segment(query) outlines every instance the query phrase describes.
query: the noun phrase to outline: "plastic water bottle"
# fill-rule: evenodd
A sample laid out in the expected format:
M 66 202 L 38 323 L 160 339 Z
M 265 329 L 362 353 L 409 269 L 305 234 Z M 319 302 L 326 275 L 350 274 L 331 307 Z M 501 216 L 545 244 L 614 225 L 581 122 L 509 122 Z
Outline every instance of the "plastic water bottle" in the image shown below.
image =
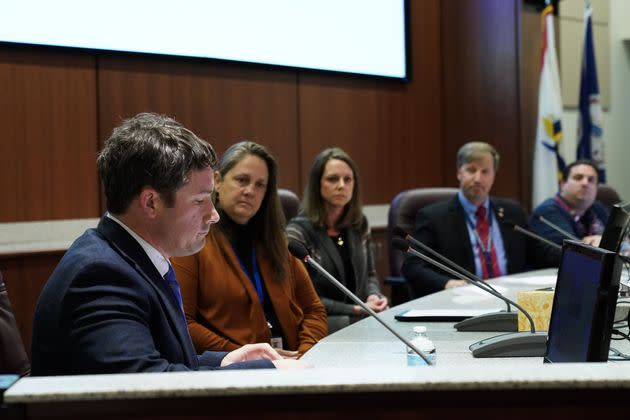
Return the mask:
M 436 361 L 436 352 L 434 343 L 427 337 L 426 332 L 427 330 L 425 326 L 415 326 L 413 329 L 413 336 L 410 341 L 415 347 L 424 352 L 434 364 Z M 407 346 L 407 366 L 414 366 L 427 365 L 424 359 L 415 352 L 414 350 Z

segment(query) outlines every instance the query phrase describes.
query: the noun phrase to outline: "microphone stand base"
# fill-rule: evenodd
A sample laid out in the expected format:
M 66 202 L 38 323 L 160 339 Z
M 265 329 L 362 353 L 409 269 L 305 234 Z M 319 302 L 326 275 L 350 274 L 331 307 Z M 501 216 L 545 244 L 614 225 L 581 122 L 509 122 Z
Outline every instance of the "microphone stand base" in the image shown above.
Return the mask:
M 505 334 L 488 338 L 475 343 L 469 346 L 473 356 L 477 358 L 512 357 L 542 357 L 546 354 L 547 332 L 538 332 L 534 333 L 528 332 L 513 333 Z
M 500 312 L 495 312 L 469 318 L 454 324 L 454 328 L 458 331 L 494 332 L 518 332 L 518 316 L 517 312 L 508 312 L 502 311 Z

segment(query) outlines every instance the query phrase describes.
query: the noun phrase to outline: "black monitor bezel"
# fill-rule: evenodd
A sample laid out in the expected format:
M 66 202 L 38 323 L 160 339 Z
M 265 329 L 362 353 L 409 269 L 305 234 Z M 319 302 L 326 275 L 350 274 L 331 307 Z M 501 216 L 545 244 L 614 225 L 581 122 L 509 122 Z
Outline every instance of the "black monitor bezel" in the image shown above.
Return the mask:
M 606 249 L 598 248 L 576 241 L 565 240 L 563 246 L 562 257 L 557 279 L 561 281 L 564 268 L 562 262 L 567 251 L 576 252 L 592 258 L 597 258 L 601 260 L 601 269 L 599 275 L 599 284 L 597 290 L 597 296 L 595 300 L 594 317 L 591 321 L 591 331 L 588 341 L 586 360 L 552 360 L 549 356 L 549 349 L 550 339 L 553 335 L 564 333 L 561 329 L 556 332 L 554 311 L 561 310 L 557 303 L 560 295 L 564 290 L 562 286 L 556 283 L 551 316 L 548 331 L 547 347 L 543 361 L 547 363 L 570 362 L 607 362 L 610 345 L 610 340 L 613 324 L 621 271 L 621 262 L 619 257 L 616 253 Z
M 628 227 L 630 223 L 630 203 L 618 203 L 612 206 L 612 207 L 600 241 L 599 247 L 613 252 L 618 253 L 625 238 L 626 238 Z

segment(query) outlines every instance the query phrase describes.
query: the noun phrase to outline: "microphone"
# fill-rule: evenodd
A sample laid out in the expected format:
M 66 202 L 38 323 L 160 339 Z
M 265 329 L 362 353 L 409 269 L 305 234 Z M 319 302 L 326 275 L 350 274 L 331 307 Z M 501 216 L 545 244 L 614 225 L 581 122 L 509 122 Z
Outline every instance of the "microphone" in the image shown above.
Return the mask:
M 569 232 L 561 228 L 557 225 L 547 219 L 543 216 L 539 214 L 533 214 L 533 217 L 538 220 L 550 227 L 557 232 L 569 239 L 574 240 L 579 242 L 583 242 L 582 240 Z M 623 296 L 623 294 L 627 291 L 629 286 L 625 284 L 620 282 L 619 296 Z M 618 255 L 621 260 L 623 264 L 630 264 L 630 258 L 624 255 L 619 252 Z
M 497 290 L 474 274 L 470 272 L 453 261 L 435 251 L 409 234 L 403 229 L 397 226 L 392 229 L 393 234 L 400 237 L 409 242 L 421 248 L 425 252 L 440 260 L 444 263 L 447 264 L 467 278 L 464 278 L 468 283 L 473 284 L 483 289 L 488 288 L 499 294 Z M 507 302 L 507 311 L 510 312 L 510 304 Z
M 501 223 L 507 224 L 508 226 L 512 227 L 514 231 L 518 232 L 544 243 L 558 250 L 562 250 L 562 246 L 551 241 L 529 230 L 524 228 L 513 222 L 506 220 L 501 220 Z
M 546 352 L 546 348 L 547 334 L 543 332 L 536 332 L 534 322 L 530 314 L 523 308 L 515 302 L 496 292 L 486 288 L 487 292 L 507 303 L 513 305 L 525 315 L 529 322 L 530 326 L 530 332 L 518 332 L 505 334 L 482 340 L 469 346 L 473 356 L 478 358 L 497 357 L 542 357 Z M 403 252 L 411 254 L 439 268 L 456 277 L 460 277 L 461 274 L 447 266 L 419 252 L 411 247 L 405 240 L 395 237 L 392 241 L 392 245 Z
M 512 311 L 509 302 L 505 302 L 507 306 L 507 311 L 495 312 L 476 316 L 466 319 L 454 324 L 454 328 L 459 331 L 478 331 L 513 332 L 518 331 L 518 318 L 517 313 Z M 397 226 L 392 229 L 394 234 L 419 247 L 426 253 L 448 265 L 461 274 L 457 277 L 489 293 L 489 289 L 496 293 L 500 293 L 497 290 L 474 274 L 417 240 L 400 227 Z
M 309 255 L 305 247 L 297 241 L 289 241 L 288 247 L 290 252 L 292 255 L 308 264 L 329 280 L 347 296 L 374 318 L 395 336 L 407 346 L 413 350 L 417 354 L 425 361 L 427 365 L 434 365 L 434 361 L 416 346 L 393 329 L 384 321 L 368 306 L 363 302 L 359 298 L 328 272 Z
M 582 240 L 571 233 L 561 228 L 547 219 L 543 216 L 539 214 L 534 214 L 533 217 L 543 223 L 550 227 L 557 232 L 561 234 L 567 238 L 570 239 L 577 241 L 581 241 Z

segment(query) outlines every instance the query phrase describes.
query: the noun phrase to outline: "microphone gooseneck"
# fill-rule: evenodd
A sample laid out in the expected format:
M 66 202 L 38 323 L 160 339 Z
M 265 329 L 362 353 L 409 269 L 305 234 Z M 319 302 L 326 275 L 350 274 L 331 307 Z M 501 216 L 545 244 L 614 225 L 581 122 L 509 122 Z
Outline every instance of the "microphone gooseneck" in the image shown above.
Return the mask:
M 289 241 L 288 249 L 292 255 L 308 264 L 315 269 L 338 288 L 347 296 L 381 324 L 395 336 L 417 354 L 429 365 L 433 365 L 434 363 L 427 355 L 416 346 L 393 329 L 384 321 L 368 306 L 360 299 L 327 271 L 311 257 L 305 247 L 297 241 Z
M 560 251 L 563 248 L 561 246 L 529 230 L 522 227 L 513 221 L 505 218 L 503 215 L 498 216 L 499 223 L 507 225 L 515 231 L 530 237 L 546 244 Z
M 561 246 L 539 235 L 516 224 L 510 224 L 513 226 L 513 230 L 520 233 L 547 244 L 548 245 L 558 250 L 560 250 L 563 248 Z
M 463 280 L 470 284 L 473 284 L 487 291 L 485 288 L 488 288 L 497 293 L 500 293 L 489 284 L 485 282 L 477 276 L 457 264 L 453 261 L 440 254 L 410 235 L 403 229 L 396 225 L 393 229 L 394 234 L 411 243 L 421 248 L 425 252 L 447 264 L 460 273 Z M 511 312 L 511 307 L 509 302 L 505 302 L 507 306 L 507 312 Z
M 407 241 L 402 239 L 403 238 L 393 238 L 391 241 L 392 246 L 397 249 L 405 253 L 407 253 L 411 247 L 410 246 Z
M 580 241 L 580 238 L 579 238 L 567 231 L 561 228 L 557 225 L 547 219 L 543 216 L 539 214 L 534 214 L 534 218 L 545 224 L 550 227 L 557 232 L 569 239 Z
M 394 238 L 392 241 L 392 245 L 396 248 L 406 253 L 410 253 L 456 277 L 461 276 L 461 273 L 457 273 L 456 271 L 445 265 L 417 251 L 410 246 L 407 241 L 400 238 Z M 487 292 L 507 303 L 513 305 L 523 313 L 529 321 L 531 333 L 536 333 L 535 328 L 534 321 L 526 310 L 516 303 L 496 291 L 479 287 Z M 469 283 L 479 286 L 475 282 L 468 278 Z
M 530 325 L 530 332 L 522 333 L 521 332 L 504 334 L 485 339 L 472 344 L 469 347 L 472 353 L 473 357 L 539 357 L 545 355 L 547 337 L 546 333 L 537 333 L 535 330 L 535 324 L 530 314 L 518 304 L 502 295 L 488 289 L 484 289 L 489 293 L 498 298 L 513 305 L 526 316 Z M 429 263 L 434 265 L 452 275 L 459 276 L 460 274 L 441 263 L 421 253 L 414 249 L 405 241 L 399 238 L 392 239 L 392 245 L 396 248 L 402 251 L 416 256 Z

